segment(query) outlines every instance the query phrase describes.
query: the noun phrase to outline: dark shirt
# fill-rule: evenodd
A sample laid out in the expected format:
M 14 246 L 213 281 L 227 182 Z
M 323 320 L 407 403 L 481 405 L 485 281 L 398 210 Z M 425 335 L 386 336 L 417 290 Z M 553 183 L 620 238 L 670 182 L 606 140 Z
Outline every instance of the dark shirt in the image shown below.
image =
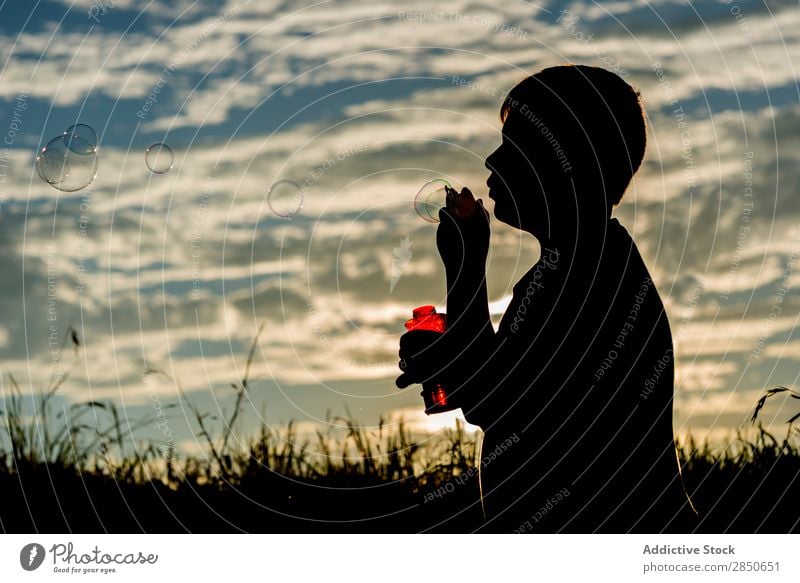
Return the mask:
M 484 427 L 481 479 L 488 530 L 610 532 L 684 530 L 690 511 L 680 478 L 672 426 L 674 358 L 669 322 L 658 292 L 631 237 L 616 219 L 611 219 L 602 243 L 570 255 L 559 249 L 544 247 L 540 259 L 514 287 L 513 298 L 490 345 L 482 348 L 492 354 L 467 388 L 469 405 L 463 407 L 468 419 Z

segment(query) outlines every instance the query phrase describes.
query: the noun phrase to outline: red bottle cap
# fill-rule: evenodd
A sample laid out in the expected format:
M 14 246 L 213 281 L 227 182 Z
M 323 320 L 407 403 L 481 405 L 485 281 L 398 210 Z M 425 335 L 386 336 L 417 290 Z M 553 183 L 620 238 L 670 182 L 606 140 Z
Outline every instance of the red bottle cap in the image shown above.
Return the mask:
M 419 306 L 421 307 L 414 308 L 412 314 L 415 319 L 435 314 L 436 312 L 435 306 L 431 305 Z

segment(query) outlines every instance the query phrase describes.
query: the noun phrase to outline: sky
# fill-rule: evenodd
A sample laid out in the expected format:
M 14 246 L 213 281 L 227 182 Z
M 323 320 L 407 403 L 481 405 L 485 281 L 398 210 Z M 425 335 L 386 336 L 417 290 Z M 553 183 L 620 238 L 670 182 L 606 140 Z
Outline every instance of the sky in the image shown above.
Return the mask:
M 639 90 L 647 112 L 648 146 L 645 162 L 614 215 L 632 232 L 666 304 L 677 348 L 674 429 L 717 439 L 743 427 L 765 388 L 796 385 L 800 371 L 800 274 L 796 273 L 800 251 L 800 95 L 793 63 L 800 57 L 800 11 L 795 1 L 506 2 L 501 5 L 457 0 L 436 3 L 104 0 L 0 1 L 0 386 L 7 397 L 12 376 L 27 395 L 44 389 L 58 371 L 71 371 L 58 396 L 60 405 L 89 400 L 114 400 L 131 419 L 178 401 L 179 387 L 202 410 L 228 414 L 259 326 L 241 435 L 262 421 L 279 428 L 293 419 L 304 432 L 334 424 L 348 411 L 366 427 L 405 418 L 415 430 L 435 433 L 454 422 L 455 415 L 425 417 L 417 389 L 396 390 L 398 340 L 413 306 L 444 303 L 444 275 L 434 247 L 435 227 L 414 214 L 413 198 L 424 182 L 441 176 L 486 198 L 484 158 L 499 145 L 501 96 L 518 81 L 542 68 L 572 62 L 613 69 Z M 62 193 L 39 179 L 33 164 L 38 150 L 76 122 L 90 125 L 98 132 L 97 176 L 86 189 Z M 536 261 L 540 249 L 534 238 L 494 221 L 488 285 L 493 317 L 498 322 L 517 279 Z M 172 433 L 187 452 L 198 446 L 189 412 L 180 406 L 171 412 Z M 145 149 L 162 142 L 174 151 L 174 166 L 165 174 L 153 174 L 145 163 Z M 796 410 L 778 401 L 765 411 L 768 424 L 780 428 Z M 286 200 L 267 198 L 271 185 L 285 179 L 299 186 Z M 81 350 L 60 344 L 70 326 L 78 331 Z M 282 214 L 300 193 L 303 207 L 288 220 Z

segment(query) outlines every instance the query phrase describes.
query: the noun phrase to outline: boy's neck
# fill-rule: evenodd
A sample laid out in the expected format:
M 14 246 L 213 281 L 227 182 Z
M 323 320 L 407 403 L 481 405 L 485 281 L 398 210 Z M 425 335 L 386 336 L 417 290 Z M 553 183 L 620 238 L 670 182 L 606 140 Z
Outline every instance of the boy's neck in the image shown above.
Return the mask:
M 562 229 L 547 236 L 537 238 L 542 248 L 556 249 L 568 256 L 574 256 L 579 259 L 601 252 L 604 242 L 611 227 L 611 217 L 607 216 L 603 219 L 594 223 L 590 229 L 588 224 L 578 225 L 572 229 Z

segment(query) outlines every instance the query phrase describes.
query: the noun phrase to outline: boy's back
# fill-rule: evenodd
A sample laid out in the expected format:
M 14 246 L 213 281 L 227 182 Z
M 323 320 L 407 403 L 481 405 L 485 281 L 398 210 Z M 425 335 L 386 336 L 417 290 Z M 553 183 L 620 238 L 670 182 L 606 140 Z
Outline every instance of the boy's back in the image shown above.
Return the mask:
M 514 297 L 499 326 L 498 337 L 501 348 L 497 370 L 506 370 L 482 408 L 473 412 L 485 421 L 484 453 L 495 450 L 497 444 L 514 435 L 520 440 L 483 467 L 482 481 L 489 516 L 503 512 L 488 529 L 513 530 L 530 517 L 534 530 L 608 531 L 651 530 L 653 524 L 665 525 L 664 513 L 678 514 L 687 501 L 680 482 L 672 429 L 673 361 L 671 333 L 661 300 L 631 237 L 615 219 L 609 220 L 604 245 L 578 250 L 569 257 L 557 249 L 543 249 L 542 257 L 515 287 Z

